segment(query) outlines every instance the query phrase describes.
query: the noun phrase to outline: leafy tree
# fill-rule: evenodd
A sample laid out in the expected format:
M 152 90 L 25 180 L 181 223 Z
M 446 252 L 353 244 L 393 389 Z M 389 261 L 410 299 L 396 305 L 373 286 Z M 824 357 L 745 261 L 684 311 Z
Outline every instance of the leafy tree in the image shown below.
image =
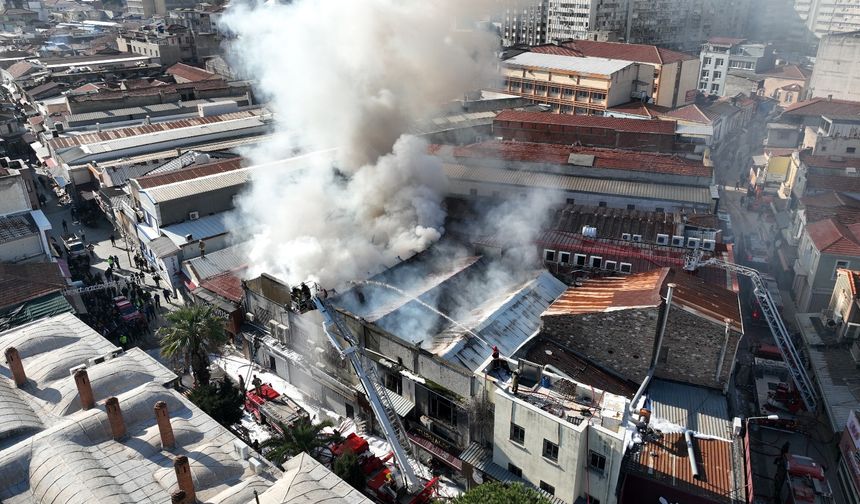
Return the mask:
M 162 355 L 169 358 L 180 356 L 190 365 L 194 373 L 196 385 L 204 386 L 208 385 L 210 380 L 209 363 L 209 354 L 220 349 L 229 339 L 224 329 L 224 320 L 213 313 L 212 307 L 201 304 L 192 304 L 176 310 L 167 314 L 166 318 L 170 324 L 159 329 L 157 333 L 160 338 L 161 350 Z
M 363 490 L 366 484 L 364 474 L 359 464 L 358 457 L 351 451 L 346 451 L 334 461 L 333 472 L 353 487 L 359 490 Z
M 521 483 L 510 484 L 506 484 L 498 482 L 488 482 L 470 490 L 452 501 L 455 504 L 550 504 L 550 501 L 533 489 L 524 487 Z
M 331 421 L 324 421 L 318 424 L 314 424 L 308 419 L 301 419 L 291 426 L 279 425 L 283 433 L 274 436 L 261 444 L 261 448 L 268 459 L 279 466 L 292 456 L 305 452 L 318 459 L 322 451 L 332 440 L 333 435 L 322 432 L 333 425 Z
M 243 414 L 244 399 L 241 391 L 226 377 L 223 381 L 199 386 L 191 391 L 189 399 L 202 410 L 222 425 L 228 426 L 239 422 Z

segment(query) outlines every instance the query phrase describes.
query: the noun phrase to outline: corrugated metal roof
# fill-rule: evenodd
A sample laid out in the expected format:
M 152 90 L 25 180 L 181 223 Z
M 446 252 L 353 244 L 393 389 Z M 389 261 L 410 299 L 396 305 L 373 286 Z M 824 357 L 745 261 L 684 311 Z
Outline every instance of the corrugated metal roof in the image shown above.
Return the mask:
M 198 240 L 205 239 L 224 234 L 228 232 L 226 218 L 227 212 L 222 212 L 204 217 L 195 220 L 189 220 L 159 229 L 163 235 L 172 241 L 175 246 L 180 247 L 188 243 L 186 239 L 186 235 L 192 235 L 192 242 Z
M 629 61 L 617 60 L 595 57 L 579 57 L 529 52 L 525 52 L 502 62 L 506 65 L 510 65 L 551 69 L 561 70 L 575 73 L 596 74 L 608 76 L 633 64 Z
M 597 194 L 601 194 L 704 205 L 712 203 L 710 189 L 706 187 L 699 187 L 606 179 L 532 172 L 453 164 L 444 164 L 443 167 L 448 178 L 484 183 Z
M 728 412 L 728 407 L 726 397 L 716 390 L 685 384 L 653 379 L 650 384 L 647 392 L 647 396 L 652 408 L 652 423 L 656 419 L 664 420 L 676 426 L 681 430 L 688 429 L 707 436 L 725 439 L 731 439 L 732 435 L 731 417 Z
M 509 471 L 495 464 L 492 459 L 492 452 L 476 443 L 471 443 L 459 456 L 460 460 L 479 470 L 494 480 L 502 482 L 519 483 L 536 490 L 553 504 L 568 504 L 567 502 L 536 487 L 526 480 L 515 475 Z
M 29 213 L 22 213 L 22 214 L 6 216 L 0 216 L 0 243 L 4 243 L 16 240 L 38 233 L 38 228 Z
M 207 253 L 205 257 L 197 257 L 184 262 L 183 268 L 187 267 L 193 275 L 189 275 L 192 279 L 203 280 L 225 272 L 236 270 L 244 267 L 248 264 L 246 258 L 241 252 L 241 244 L 237 244 L 211 253 Z
M 503 355 L 513 355 L 517 349 L 538 331 L 541 322 L 540 317 L 544 310 L 560 295 L 565 291 L 566 285 L 548 272 L 543 271 L 535 278 L 499 297 L 492 299 L 473 309 L 466 318 L 461 317 L 459 321 L 461 326 L 451 326 L 425 343 L 435 353 L 474 372 L 492 354 L 492 346 L 497 346 Z M 481 339 L 467 333 L 464 328 L 468 328 Z
M 26 302 L 0 317 L 0 330 L 4 330 L 47 317 L 53 316 L 73 311 L 72 307 L 61 293 L 56 293 Z
M 159 237 L 149 242 L 147 246 L 152 253 L 157 257 L 164 258 L 179 252 L 179 249 L 175 243 L 171 239 L 166 236 L 159 236 Z
M 646 272 L 633 274 L 625 276 L 596 278 L 584 280 L 581 286 L 568 288 L 543 314 L 543 316 L 564 315 L 562 316 L 612 311 L 622 309 L 660 306 L 661 302 L 660 290 L 669 271 L 667 267 Z
M 217 190 L 229 187 L 243 185 L 250 180 L 250 167 L 209 176 L 160 186 L 144 190 L 156 203 L 173 200 Z

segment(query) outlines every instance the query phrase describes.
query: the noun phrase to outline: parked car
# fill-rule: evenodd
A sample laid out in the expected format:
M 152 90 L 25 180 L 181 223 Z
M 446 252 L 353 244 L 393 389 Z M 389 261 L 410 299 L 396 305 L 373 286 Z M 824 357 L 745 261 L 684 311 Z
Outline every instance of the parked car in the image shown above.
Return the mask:
M 144 315 L 131 304 L 125 296 L 116 296 L 113 300 L 116 307 L 119 311 L 121 317 L 126 323 L 142 322 L 146 321 Z
M 765 242 L 756 236 L 748 235 L 744 237 L 744 256 L 746 260 L 751 266 L 763 271 L 767 271 L 770 263 L 769 257 L 770 255 L 768 248 Z
M 71 257 L 87 255 L 87 249 L 83 242 L 80 238 L 75 235 L 71 235 L 71 236 L 64 238 L 64 247 L 67 254 Z

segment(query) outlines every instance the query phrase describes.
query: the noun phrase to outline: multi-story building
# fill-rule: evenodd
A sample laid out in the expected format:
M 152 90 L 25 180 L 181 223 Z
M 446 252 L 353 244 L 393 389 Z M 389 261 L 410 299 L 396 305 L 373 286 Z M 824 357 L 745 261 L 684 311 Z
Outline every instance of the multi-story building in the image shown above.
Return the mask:
M 503 46 L 507 47 L 519 44 L 534 45 L 541 44 L 546 41 L 547 0 L 535 0 L 529 3 L 515 0 L 510 6 L 505 8 L 502 24 L 502 40 Z
M 589 40 L 577 40 L 560 44 L 564 47 L 572 49 L 584 56 L 606 58 L 633 62 L 645 65 L 651 65 L 654 69 L 654 84 L 650 102 L 662 106 L 674 108 L 693 101 L 697 87 L 699 68 L 698 58 L 692 55 L 667 49 L 653 45 L 595 41 Z M 534 48 L 536 52 L 541 48 Z
M 630 4 L 624 41 L 635 43 L 652 44 L 687 51 L 694 51 L 710 37 L 719 35 L 740 36 L 744 34 L 750 4 L 749 0 L 661 0 L 655 3 L 654 0 L 628 0 Z
M 860 30 L 860 3 L 842 0 L 795 0 L 794 6 L 798 16 L 803 21 L 810 33 L 819 38 L 829 34 L 851 32 Z
M 797 252 L 798 256 L 794 264 L 795 275 L 792 287 L 798 312 L 802 313 L 818 311 L 828 306 L 839 269 L 847 269 L 860 263 L 860 224 L 852 224 L 846 225 L 833 218 L 808 224 L 802 231 Z
M 155 4 L 154 0 L 127 0 L 127 11 L 129 15 L 147 19 L 151 17 L 155 14 Z
M 819 43 L 818 51 L 809 86 L 810 97 L 825 97 L 833 99 L 860 101 L 860 30 L 855 32 L 827 35 L 822 37 Z
M 627 21 L 629 0 L 610 2 L 605 2 L 601 0 L 548 0 L 547 27 L 547 41 L 558 42 L 571 39 L 616 40 L 623 34 Z
M 703 93 L 720 96 L 725 96 L 727 74 L 730 69 L 745 70 L 755 73 L 759 73 L 774 67 L 773 46 L 757 43 L 749 43 L 744 39 L 720 37 L 711 37 L 702 47 L 700 55 L 700 76 L 698 89 Z
M 195 53 L 193 37 L 187 28 L 174 26 L 169 30 L 140 30 L 123 33 L 117 39 L 118 49 L 123 52 L 129 52 L 156 58 L 165 66 L 169 66 L 181 61 L 194 61 Z
M 654 75 L 653 66 L 626 61 L 592 57 L 581 57 L 531 52 L 524 52 L 502 62 L 503 86 L 504 92 L 524 97 L 535 103 L 549 105 L 554 112 L 570 114 L 602 114 L 609 107 L 627 102 L 632 98 L 650 96 L 653 88 Z

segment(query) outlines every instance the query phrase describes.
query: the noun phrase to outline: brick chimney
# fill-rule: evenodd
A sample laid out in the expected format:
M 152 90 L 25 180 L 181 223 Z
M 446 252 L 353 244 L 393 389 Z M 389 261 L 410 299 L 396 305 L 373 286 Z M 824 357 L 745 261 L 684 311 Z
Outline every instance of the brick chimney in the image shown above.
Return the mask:
M 5 350 L 5 357 L 13 376 L 14 381 L 17 387 L 22 387 L 27 381 L 26 376 L 20 356 L 16 348 L 10 347 Z
M 118 400 L 116 397 L 111 397 L 106 400 L 105 405 L 112 434 L 114 440 L 120 440 L 126 436 L 126 428 Z
M 95 402 L 91 384 L 88 378 L 88 372 L 84 369 L 80 369 L 75 372 L 74 377 L 79 395 L 82 410 L 89 410 L 94 406 Z
M 183 490 L 179 490 L 171 493 L 171 504 L 182 504 L 186 502 L 186 494 Z
M 175 458 L 174 461 L 174 467 L 176 474 L 179 490 L 185 494 L 185 499 L 180 503 L 184 504 L 188 504 L 196 502 L 196 498 L 190 466 L 187 456 L 182 455 Z
M 175 438 L 173 433 L 168 410 L 167 403 L 163 401 L 158 401 L 154 407 L 155 414 L 161 439 L 162 448 L 168 450 L 174 448 L 175 444 Z

